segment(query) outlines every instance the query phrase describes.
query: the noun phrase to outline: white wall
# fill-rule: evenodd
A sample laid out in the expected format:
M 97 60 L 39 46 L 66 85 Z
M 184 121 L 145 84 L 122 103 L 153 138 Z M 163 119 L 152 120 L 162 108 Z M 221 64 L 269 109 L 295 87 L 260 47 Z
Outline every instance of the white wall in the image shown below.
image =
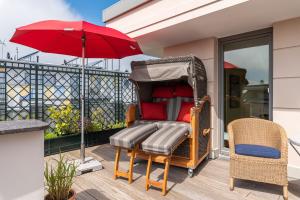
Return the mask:
M 44 199 L 44 181 L 43 177 L 44 165 L 44 136 L 43 131 L 37 131 L 33 132 L 30 132 L 4 135 L 0 135 L 0 200 L 39 200 Z
M 273 120 L 283 126 L 287 132 L 288 137 L 291 136 L 300 134 L 300 18 L 296 18 L 276 23 L 273 26 L 274 39 L 273 52 L 274 61 L 273 66 L 273 105 Z M 300 178 L 300 158 L 290 146 L 289 151 L 289 175 L 295 177 Z
M 212 148 L 215 155 L 211 156 L 218 156 L 219 148 L 219 144 L 220 138 L 217 124 L 218 124 L 217 118 L 218 108 L 217 104 L 218 98 L 218 84 L 217 79 L 218 81 L 217 74 L 217 42 L 216 38 L 209 38 L 190 42 L 165 48 L 164 51 L 164 57 L 173 56 L 194 55 L 201 59 L 206 69 L 208 81 L 208 94 L 211 98 L 212 102 L 211 110 L 212 134 Z

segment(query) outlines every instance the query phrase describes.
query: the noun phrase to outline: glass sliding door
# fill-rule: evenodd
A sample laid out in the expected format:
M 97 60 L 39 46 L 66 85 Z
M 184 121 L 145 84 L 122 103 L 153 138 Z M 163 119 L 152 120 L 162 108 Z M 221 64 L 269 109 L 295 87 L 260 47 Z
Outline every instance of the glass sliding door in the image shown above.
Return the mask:
M 222 148 L 228 148 L 228 141 L 227 124 L 236 119 L 250 117 L 266 119 L 271 119 L 272 97 L 272 69 L 272 29 L 265 29 L 265 30 L 243 34 L 236 36 L 228 37 L 220 40 L 219 44 L 220 50 L 220 59 L 221 89 L 223 89 L 220 99 L 222 110 L 221 116 L 222 120 Z

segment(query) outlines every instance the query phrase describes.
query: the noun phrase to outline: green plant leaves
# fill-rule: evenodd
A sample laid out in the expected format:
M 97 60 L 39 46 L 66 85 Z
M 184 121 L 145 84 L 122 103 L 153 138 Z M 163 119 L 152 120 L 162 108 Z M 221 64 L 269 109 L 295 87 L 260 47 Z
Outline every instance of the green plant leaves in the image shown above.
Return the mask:
M 45 180 L 45 185 L 48 192 L 49 198 L 52 200 L 63 200 L 68 199 L 68 196 L 72 186 L 74 178 L 76 174 L 76 167 L 74 163 L 68 162 L 60 153 L 59 159 L 52 159 L 55 161 L 55 165 L 50 165 L 47 161 L 45 168 L 44 174 Z
M 80 132 L 79 131 L 79 126 L 80 114 L 79 110 L 74 108 L 71 104 L 70 104 L 66 106 L 54 107 L 54 106 L 49 108 L 48 110 L 50 114 L 49 117 L 55 125 L 54 133 L 59 136 L 62 135 L 72 134 Z
M 48 109 L 49 113 L 49 117 L 51 121 L 54 126 L 53 132 L 45 135 L 45 138 L 55 138 L 53 135 L 60 136 L 79 133 L 81 124 L 80 117 L 80 111 L 69 104 L 69 105 L 57 107 L 53 106 Z M 101 131 L 107 129 L 121 128 L 125 127 L 125 122 L 118 122 L 109 124 L 105 126 L 105 119 L 103 114 L 104 112 L 102 108 L 98 107 L 91 111 L 90 119 L 86 118 L 84 119 L 85 129 L 89 132 L 94 132 Z

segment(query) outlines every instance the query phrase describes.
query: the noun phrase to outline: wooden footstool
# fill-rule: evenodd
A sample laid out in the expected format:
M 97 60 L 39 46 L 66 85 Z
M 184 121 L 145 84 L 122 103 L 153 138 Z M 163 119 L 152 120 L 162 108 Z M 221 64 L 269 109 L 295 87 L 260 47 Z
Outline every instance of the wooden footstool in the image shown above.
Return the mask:
M 158 129 L 156 124 L 144 124 L 142 125 L 137 125 L 126 128 L 120 131 L 114 135 L 110 137 L 110 143 L 111 145 L 116 147 L 116 152 L 114 168 L 114 178 L 115 180 L 118 176 L 119 177 L 127 178 L 129 183 L 131 183 L 133 179 L 132 180 L 133 172 L 133 165 L 136 152 L 138 145 L 150 135 Z M 120 159 L 121 149 L 126 149 L 131 151 L 129 168 L 128 172 L 125 172 L 119 171 L 119 161 Z
M 167 181 L 171 159 L 172 154 L 177 147 L 187 138 L 189 131 L 187 127 L 177 126 L 165 126 L 154 133 L 145 140 L 142 144 L 142 149 L 149 154 L 148 161 L 146 176 L 146 190 L 148 191 L 150 186 L 153 186 L 162 189 L 162 195 L 166 195 L 167 189 Z M 150 178 L 152 163 L 156 159 L 162 160 L 165 165 L 164 172 L 164 178 L 162 182 L 151 180 Z

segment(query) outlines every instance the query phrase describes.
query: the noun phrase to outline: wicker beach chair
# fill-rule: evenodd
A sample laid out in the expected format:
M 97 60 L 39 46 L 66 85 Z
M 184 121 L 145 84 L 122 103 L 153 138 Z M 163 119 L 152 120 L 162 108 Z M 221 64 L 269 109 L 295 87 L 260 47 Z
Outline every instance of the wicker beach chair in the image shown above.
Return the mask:
M 184 56 L 182 57 L 173 57 L 143 61 L 134 61 L 131 63 L 132 71 L 129 79 L 136 87 L 137 103 L 129 106 L 126 115 L 126 123 L 128 127 L 135 124 L 146 123 L 155 123 L 158 125 L 159 129 L 167 125 L 186 126 L 188 127 L 189 131 L 188 137 L 172 152 L 172 158 L 170 162 L 170 165 L 188 168 L 188 175 L 192 178 L 194 171 L 201 162 L 208 157 L 210 149 L 211 137 L 211 124 L 210 119 L 211 109 L 210 111 L 211 103 L 210 97 L 207 94 L 207 80 L 206 71 L 204 65 L 200 59 L 194 56 Z M 156 122 L 141 120 L 141 102 L 158 102 L 167 100 L 162 98 L 153 98 L 153 92 L 157 87 L 164 86 L 175 86 L 179 84 L 187 84 L 191 86 L 193 91 L 193 98 L 177 97 L 168 100 L 168 120 Z M 189 102 L 194 102 L 195 106 L 191 109 L 190 114 L 191 118 L 190 123 L 181 123 L 175 122 L 180 108 L 180 101 Z M 137 149 L 137 157 L 144 159 L 148 159 L 148 154 L 140 149 Z M 160 159 L 162 156 L 153 156 L 153 162 L 165 163 L 165 159 Z
M 288 199 L 288 195 L 287 164 L 288 160 L 287 143 L 287 137 L 284 129 L 276 123 L 266 120 L 250 118 L 243 119 L 239 119 L 232 122 L 228 125 L 230 154 L 230 189 L 234 190 L 234 179 L 242 179 L 274 184 L 283 186 L 283 195 L 284 199 Z M 279 151 L 278 158 L 268 158 L 236 154 L 237 146 L 242 144 L 253 145 L 257 145 L 269 148 L 273 148 Z M 263 153 L 262 151 L 257 153 Z
M 208 157 L 210 149 L 211 137 L 211 132 L 210 113 L 211 103 L 210 98 L 207 94 L 207 78 L 205 68 L 201 60 L 194 56 L 186 56 L 182 57 L 174 57 L 144 61 L 135 61 L 131 63 L 132 71 L 129 80 L 134 84 L 137 98 L 137 103 L 128 105 L 126 113 L 126 128 L 113 136 L 110 137 L 110 144 L 116 148 L 114 178 L 121 177 L 128 178 L 129 183 L 132 183 L 133 162 L 136 157 L 150 161 L 148 165 L 151 166 L 152 161 L 165 164 L 167 172 L 170 165 L 188 168 L 188 175 L 192 178 L 194 170 L 201 162 Z M 143 105 L 152 105 L 154 104 L 165 105 L 166 116 L 161 119 L 150 117 L 145 117 L 147 112 L 142 112 Z M 119 162 L 121 149 L 127 149 L 130 160 L 129 168 L 128 172 L 119 171 Z M 163 194 L 166 194 L 166 184 L 167 174 L 166 172 L 163 184 L 158 183 L 151 181 L 149 177 L 147 188 L 151 183 L 162 188 Z M 192 102 L 192 107 L 187 107 L 189 110 L 183 112 L 183 116 L 187 116 L 188 120 L 180 118 L 181 108 L 185 105 L 191 105 Z M 148 108 L 148 112 L 153 113 L 159 113 Z M 149 176 L 151 169 L 148 167 L 147 171 Z M 148 136 L 154 140 L 147 141 Z M 152 142 L 159 142 L 158 146 Z M 165 136 L 166 140 L 160 138 Z M 174 130 L 172 132 L 164 130 Z M 151 127 L 144 125 L 152 125 Z M 152 133 L 154 138 L 151 137 Z

